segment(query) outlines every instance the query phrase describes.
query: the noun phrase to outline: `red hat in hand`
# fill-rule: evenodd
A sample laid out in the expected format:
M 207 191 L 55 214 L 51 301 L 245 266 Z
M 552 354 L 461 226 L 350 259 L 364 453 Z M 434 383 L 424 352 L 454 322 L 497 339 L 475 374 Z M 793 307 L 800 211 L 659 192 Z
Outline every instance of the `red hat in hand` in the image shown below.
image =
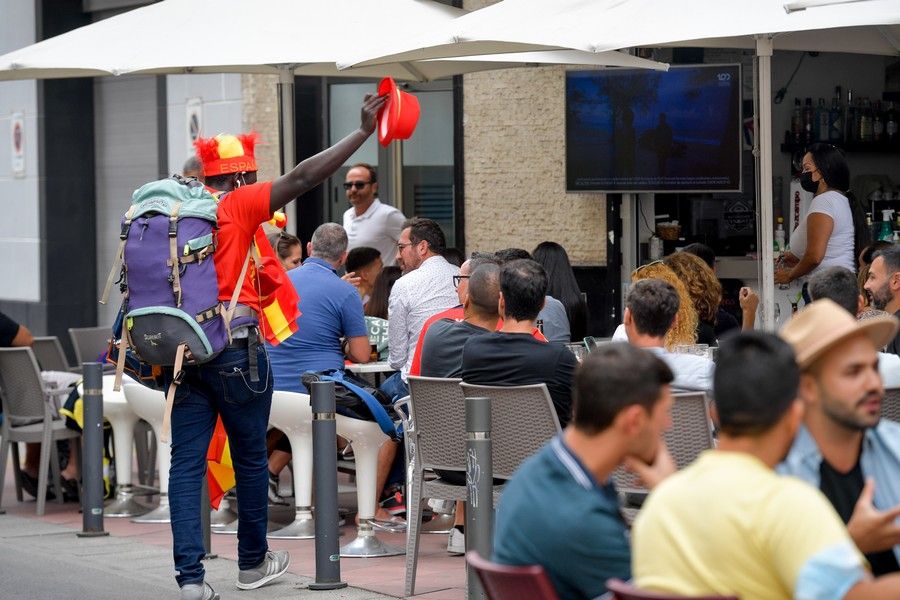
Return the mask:
M 415 96 L 399 89 L 395 81 L 390 77 L 386 77 L 378 85 L 378 95 L 388 95 L 388 99 L 379 110 L 377 117 L 377 125 L 378 139 L 381 145 L 386 147 L 393 139 L 409 139 L 416 127 L 420 114 L 420 108 L 418 100 Z

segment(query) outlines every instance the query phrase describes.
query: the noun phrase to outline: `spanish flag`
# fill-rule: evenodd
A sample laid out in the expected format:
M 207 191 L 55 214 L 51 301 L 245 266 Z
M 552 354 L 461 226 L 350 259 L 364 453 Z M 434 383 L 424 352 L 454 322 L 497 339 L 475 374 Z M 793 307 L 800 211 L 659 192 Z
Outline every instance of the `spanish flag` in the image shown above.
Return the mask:
M 259 256 L 257 272 L 260 285 L 260 304 L 261 308 L 260 327 L 267 342 L 274 347 L 297 331 L 296 319 L 301 315 L 298 305 L 299 297 L 294 287 L 290 282 L 282 265 L 269 242 L 262 227 L 256 230 L 254 242 Z
M 221 501 L 227 491 L 234 487 L 236 483 L 234 470 L 230 453 L 230 447 L 221 417 L 218 417 L 207 454 L 207 474 L 210 503 L 213 509 L 218 509 Z

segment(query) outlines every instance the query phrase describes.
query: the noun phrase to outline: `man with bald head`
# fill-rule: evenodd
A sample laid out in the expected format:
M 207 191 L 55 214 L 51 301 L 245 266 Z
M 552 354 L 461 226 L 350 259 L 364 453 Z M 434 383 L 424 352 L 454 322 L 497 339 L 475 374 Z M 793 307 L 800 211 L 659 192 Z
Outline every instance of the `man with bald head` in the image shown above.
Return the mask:
M 474 269 L 468 277 L 468 283 L 465 295 L 461 297 L 464 315 L 462 322 L 444 318 L 432 324 L 425 335 L 422 349 L 421 372 L 422 376 L 447 378 L 460 376 L 462 364 L 462 348 L 470 337 L 494 331 L 498 322 L 499 278 L 500 267 L 492 263 L 484 263 Z

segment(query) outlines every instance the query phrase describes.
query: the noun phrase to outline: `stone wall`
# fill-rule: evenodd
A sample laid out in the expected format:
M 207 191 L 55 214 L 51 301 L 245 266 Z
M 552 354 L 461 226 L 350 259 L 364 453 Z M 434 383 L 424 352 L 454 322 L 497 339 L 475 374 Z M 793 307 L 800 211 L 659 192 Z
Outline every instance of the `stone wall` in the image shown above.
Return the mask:
M 467 250 L 492 250 L 508 247 L 522 247 L 530 251 L 543 240 L 556 241 L 565 247 L 573 263 L 581 265 L 606 265 L 606 213 L 605 196 L 600 194 L 573 194 L 565 192 L 565 67 L 539 67 L 477 73 L 464 76 L 464 131 L 465 225 Z M 484 0 L 466 0 L 465 9 L 474 10 L 494 2 Z
M 254 128 L 261 136 L 255 152 L 258 169 L 258 180 L 263 181 L 274 179 L 280 174 L 279 155 L 279 144 L 280 136 L 278 118 L 277 75 L 244 74 L 242 78 L 242 87 L 243 105 L 242 114 L 243 130 L 248 131 Z

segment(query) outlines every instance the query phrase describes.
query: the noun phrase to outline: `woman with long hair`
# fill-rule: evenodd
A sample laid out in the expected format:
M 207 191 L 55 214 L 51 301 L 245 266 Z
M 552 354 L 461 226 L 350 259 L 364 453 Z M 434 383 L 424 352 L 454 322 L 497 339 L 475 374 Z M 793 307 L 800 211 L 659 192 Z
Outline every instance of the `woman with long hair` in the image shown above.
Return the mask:
M 570 327 L 570 338 L 574 341 L 582 341 L 587 334 L 587 307 L 576 279 L 566 250 L 560 244 L 550 241 L 544 241 L 533 250 L 532 256 L 535 261 L 541 264 L 547 274 L 549 284 L 547 294 L 561 302 L 564 306 Z
M 717 345 L 715 329 L 717 311 L 722 299 L 722 286 L 712 269 L 701 258 L 686 252 L 676 252 L 663 258 L 663 263 L 672 270 L 685 286 L 698 317 L 697 334 L 697 342 L 707 344 L 712 346 Z
M 389 266 L 383 268 L 376 280 L 369 300 L 365 307 L 365 316 L 372 316 L 384 319 L 388 319 L 388 303 L 391 290 L 394 284 L 401 277 L 402 273 L 400 268 L 396 266 Z
M 665 348 L 672 352 L 677 345 L 688 345 L 696 343 L 698 315 L 686 287 L 673 270 L 660 261 L 655 261 L 634 270 L 631 277 L 632 282 L 648 279 L 661 279 L 674 287 L 679 298 L 679 309 L 676 316 L 676 320 L 672 327 L 665 336 Z
M 806 217 L 790 236 L 790 251 L 783 254 L 781 267 L 776 270 L 774 278 L 776 284 L 787 284 L 825 267 L 836 266 L 855 271 L 855 241 L 854 208 L 848 199 L 850 179 L 849 167 L 843 152 L 832 144 L 812 144 L 803 158 L 800 182 L 805 191 L 815 194 Z

